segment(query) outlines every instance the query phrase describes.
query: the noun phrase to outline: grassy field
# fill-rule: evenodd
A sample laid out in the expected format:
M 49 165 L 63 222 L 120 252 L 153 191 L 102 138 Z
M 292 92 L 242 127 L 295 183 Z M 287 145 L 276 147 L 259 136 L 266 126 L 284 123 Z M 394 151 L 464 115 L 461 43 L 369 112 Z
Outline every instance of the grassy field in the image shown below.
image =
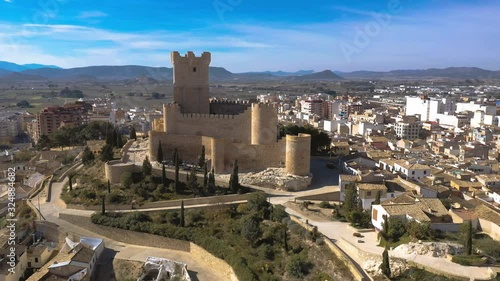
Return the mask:
M 45 82 L 33 82 L 0 84 L 0 109 L 25 110 L 32 113 L 39 112 L 42 108 L 53 105 L 62 105 L 67 102 L 73 102 L 77 99 L 54 97 L 66 87 L 72 90 L 80 90 L 86 95 L 84 99 L 109 98 L 116 102 L 117 106 L 124 108 L 143 107 L 160 109 L 161 104 L 173 101 L 173 87 L 171 83 L 147 83 L 106 81 L 100 82 Z M 305 94 L 314 94 L 329 90 L 333 90 L 341 94 L 347 93 L 348 88 L 338 83 L 327 83 L 311 82 L 307 83 L 295 82 L 282 82 L 264 81 L 266 82 L 242 83 L 213 83 L 210 88 L 210 93 L 212 97 L 232 99 L 253 99 L 262 94 L 284 94 L 294 96 L 299 96 Z M 33 108 L 17 108 L 16 103 L 24 100 L 29 101 Z M 159 100 L 152 99 L 151 94 L 155 92 L 165 95 Z

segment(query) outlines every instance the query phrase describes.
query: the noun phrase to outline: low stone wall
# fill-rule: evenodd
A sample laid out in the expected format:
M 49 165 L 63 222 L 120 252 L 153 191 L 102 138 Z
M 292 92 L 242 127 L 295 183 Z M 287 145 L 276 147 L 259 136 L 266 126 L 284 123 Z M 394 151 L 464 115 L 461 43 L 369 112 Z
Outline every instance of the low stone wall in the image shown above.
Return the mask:
M 244 201 L 248 200 L 249 194 L 237 194 L 235 195 L 216 196 L 208 197 L 202 197 L 189 199 L 179 200 L 175 200 L 152 202 L 146 203 L 140 206 L 136 206 L 134 210 L 140 211 L 142 210 L 147 211 L 148 209 L 167 208 L 180 207 L 183 200 L 185 206 L 202 205 L 212 205 L 223 204 L 235 201 Z M 96 211 L 101 210 L 101 205 L 94 205 L 90 206 L 80 205 L 75 205 L 71 204 L 66 206 L 69 209 L 87 210 Z M 106 205 L 106 210 L 131 210 L 133 206 L 129 205 L 111 205 Z
M 431 229 L 436 230 L 440 230 L 444 232 L 459 232 L 462 224 L 460 223 L 431 223 Z
M 225 261 L 214 256 L 199 246 L 191 242 L 190 247 L 190 252 L 203 260 L 206 266 L 214 269 L 219 272 L 222 272 L 227 278 L 227 280 L 235 281 L 239 281 L 231 266 Z
M 500 225 L 494 223 L 490 221 L 482 219 L 479 219 L 479 222 L 481 230 L 486 233 L 493 239 L 497 241 L 500 241 Z
M 98 235 L 110 238 L 116 241 L 124 243 L 150 247 L 170 249 L 179 251 L 190 252 L 191 248 L 190 242 L 181 240 L 173 239 L 161 236 L 154 235 L 146 233 L 137 232 L 111 227 L 93 224 L 89 217 L 78 216 L 66 214 L 60 214 L 59 218 L 72 224 L 77 225 Z
M 333 191 L 335 192 L 330 192 L 321 194 L 311 195 L 299 197 L 297 197 L 297 200 L 310 201 L 315 201 L 320 202 L 324 201 L 333 202 L 339 202 L 340 200 L 340 191 Z
M 351 273 L 357 281 L 365 281 L 372 280 L 370 277 L 363 273 L 362 269 L 358 268 L 351 258 L 346 254 L 336 245 L 332 241 L 326 237 L 324 239 L 325 243 L 335 256 L 345 263 Z M 312 231 L 313 226 L 306 224 L 296 217 L 290 216 L 291 220 L 297 223 L 308 231 Z
M 49 241 L 54 242 L 58 242 L 59 240 L 59 227 L 57 224 L 46 221 L 36 221 L 35 220 L 34 225 L 36 232 L 41 234 L 43 238 Z
M 81 165 L 83 168 L 83 164 L 80 162 L 79 162 L 75 164 L 67 170 L 59 177 L 57 179 L 58 182 L 60 182 L 70 173 L 74 171 L 80 167 Z

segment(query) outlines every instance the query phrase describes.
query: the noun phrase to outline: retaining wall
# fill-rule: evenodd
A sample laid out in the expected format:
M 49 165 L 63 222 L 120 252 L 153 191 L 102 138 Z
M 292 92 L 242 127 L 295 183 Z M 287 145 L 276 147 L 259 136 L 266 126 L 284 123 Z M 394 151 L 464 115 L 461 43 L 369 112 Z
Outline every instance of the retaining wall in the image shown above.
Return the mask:
M 363 281 L 372 280 L 360 269 L 359 269 L 349 256 L 346 254 L 336 245 L 329 239 L 327 237 L 323 237 L 326 244 L 335 256 L 345 263 L 351 273 L 357 281 Z M 290 216 L 291 220 L 297 223 L 309 231 L 312 231 L 313 226 L 306 224 L 296 217 Z
M 207 267 L 213 268 L 219 272 L 221 272 L 226 276 L 228 280 L 235 281 L 239 281 L 235 273 L 232 268 L 228 263 L 221 259 L 214 256 L 201 247 L 191 242 L 190 247 L 190 253 L 199 257 L 203 260 Z
M 243 201 L 248 200 L 249 194 L 242 194 L 240 195 L 229 195 L 221 196 L 203 197 L 188 199 L 180 200 L 176 200 L 162 201 L 146 203 L 140 206 L 135 207 L 134 209 L 138 211 L 152 209 L 161 208 L 165 208 L 180 207 L 183 200 L 185 206 L 202 205 L 206 204 L 211 205 L 223 204 L 235 201 Z M 89 210 L 95 210 L 93 211 L 101 210 L 101 205 L 83 206 L 85 205 L 73 205 L 71 204 L 67 206 L 68 209 Z M 106 204 L 106 210 L 129 210 L 133 207 L 130 204 L 126 205 L 114 205 Z
M 93 224 L 89 217 L 78 216 L 74 215 L 64 214 L 59 214 L 59 218 L 73 224 L 81 227 L 98 235 L 106 237 L 119 242 L 143 246 L 159 248 L 163 248 L 180 251 L 190 252 L 190 242 L 181 240 L 173 239 L 161 236 L 154 235 L 146 233 L 137 232 L 111 227 Z

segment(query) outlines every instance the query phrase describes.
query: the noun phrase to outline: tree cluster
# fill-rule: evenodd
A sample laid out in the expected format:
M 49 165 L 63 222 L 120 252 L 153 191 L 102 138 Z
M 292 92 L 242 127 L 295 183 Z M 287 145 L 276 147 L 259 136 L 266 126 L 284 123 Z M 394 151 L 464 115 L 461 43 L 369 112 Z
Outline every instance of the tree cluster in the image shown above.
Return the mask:
M 121 141 L 123 146 L 123 140 L 119 140 L 116 136 L 113 140 L 113 136 L 110 132 L 114 130 L 113 126 L 106 122 L 90 122 L 90 123 L 72 127 L 62 127 L 56 130 L 52 136 L 41 135 L 35 147 L 39 150 L 45 148 L 71 146 L 81 146 L 86 145 L 86 141 L 91 140 L 102 140 L 106 139 L 108 144 L 120 145 L 119 141 Z M 119 135 L 115 131 L 117 137 Z
M 354 183 L 351 183 L 346 186 L 344 201 L 342 208 L 344 218 L 352 224 L 352 225 L 360 227 L 370 227 L 371 223 L 370 212 L 368 211 L 364 211 L 362 207 L 362 202 L 359 197 L 357 189 Z
M 303 133 L 311 135 L 311 154 L 316 155 L 324 153 L 329 152 L 330 148 L 331 140 L 329 136 L 324 132 L 322 132 L 315 128 L 309 125 L 305 126 L 291 125 L 287 125 L 289 126 L 280 127 L 280 137 L 284 137 L 286 135 L 298 135 L 299 133 Z
M 84 96 L 83 92 L 80 90 L 72 90 L 67 87 L 65 87 L 59 94 L 60 97 L 71 98 L 83 98 Z

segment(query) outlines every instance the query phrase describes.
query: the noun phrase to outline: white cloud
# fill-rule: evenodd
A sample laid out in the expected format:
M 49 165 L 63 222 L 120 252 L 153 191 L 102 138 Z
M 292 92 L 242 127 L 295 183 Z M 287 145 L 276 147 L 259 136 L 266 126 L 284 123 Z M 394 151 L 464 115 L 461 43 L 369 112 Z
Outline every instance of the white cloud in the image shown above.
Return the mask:
M 369 38 L 369 42 L 347 61 L 339 47 L 341 43 L 353 44 L 358 31 L 374 20 L 370 17 L 356 20 L 287 25 L 267 24 L 249 25 L 219 25 L 200 33 L 185 31 L 158 31 L 124 32 L 74 25 L 44 25 L 38 24 L 12 25 L 0 23 L 0 40 L 23 51 L 13 52 L 9 45 L 0 45 L 0 59 L 22 63 L 33 62 L 71 67 L 109 64 L 137 64 L 157 66 L 169 66 L 169 52 L 175 50 L 182 52 L 192 50 L 199 54 L 203 51 L 212 51 L 213 65 L 226 67 L 229 71 L 240 72 L 248 71 L 313 69 L 319 71 L 326 69 L 350 71 L 363 69 L 372 70 L 388 70 L 398 68 L 422 68 L 471 65 L 492 69 L 498 68 L 500 60 L 493 49 L 500 44 L 500 38 L 496 29 L 500 22 L 496 14 L 486 7 L 462 9 L 457 8 L 443 13 L 439 10 L 425 13 L 403 12 L 401 18 L 395 18 L 377 34 Z M 471 14 L 466 21 L 462 21 L 466 14 Z M 363 11 L 350 11 L 361 15 Z
M 82 19 L 99 18 L 106 17 L 109 15 L 101 11 L 83 11 L 83 13 L 82 11 L 78 17 Z
M 12 0 L 3 0 L 8 3 L 12 3 Z

